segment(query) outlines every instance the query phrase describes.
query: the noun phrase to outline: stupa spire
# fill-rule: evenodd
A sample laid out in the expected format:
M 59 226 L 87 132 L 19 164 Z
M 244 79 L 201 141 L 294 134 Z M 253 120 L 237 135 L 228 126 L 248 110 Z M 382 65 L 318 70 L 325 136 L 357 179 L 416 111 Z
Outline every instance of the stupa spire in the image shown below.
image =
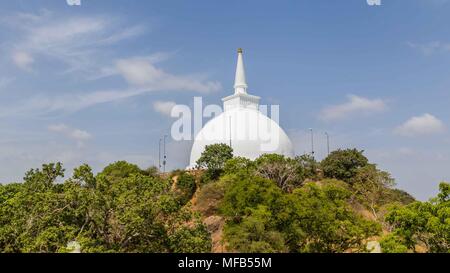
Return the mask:
M 235 91 L 233 95 L 228 96 L 222 99 L 224 106 L 224 110 L 227 111 L 236 107 L 243 108 L 250 108 L 258 110 L 259 105 L 260 97 L 248 94 L 247 91 L 247 86 L 244 66 L 243 59 L 243 50 L 238 48 L 238 58 L 237 62 L 236 75 L 234 87 Z
M 242 48 L 238 48 L 238 56 L 236 72 L 234 89 L 235 87 L 235 94 L 247 94 L 247 89 L 248 87 L 246 81 L 245 71 L 243 59 L 243 52 Z

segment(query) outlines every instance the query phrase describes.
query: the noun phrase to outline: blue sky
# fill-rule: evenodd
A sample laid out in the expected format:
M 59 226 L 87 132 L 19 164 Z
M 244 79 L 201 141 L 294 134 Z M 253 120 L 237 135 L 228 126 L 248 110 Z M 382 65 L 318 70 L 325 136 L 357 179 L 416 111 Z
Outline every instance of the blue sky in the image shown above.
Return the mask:
M 202 96 L 206 103 L 220 103 L 220 99 L 232 93 L 237 47 L 243 47 L 250 93 L 261 96 L 264 104 L 280 104 L 280 122 L 294 143 L 297 154 L 310 151 L 308 128 L 314 128 L 317 154 L 321 159 L 326 153 L 325 131 L 330 132 L 332 149 L 351 147 L 364 149 L 370 160 L 391 173 L 400 187 L 423 200 L 435 195 L 439 181 L 450 181 L 450 76 L 450 0 L 382 0 L 382 7 L 368 6 L 365 0 L 327 1 L 200 1 L 82 0 L 82 6 L 69 7 L 65 0 L 17 1 L 0 1 L 0 182 L 20 181 L 26 171 L 47 162 L 62 161 L 68 170 L 83 163 L 89 163 L 97 172 L 109 163 L 122 159 L 147 167 L 157 163 L 159 137 L 169 131 L 174 120 L 167 115 L 167 109 L 174 103 L 192 105 L 194 96 Z M 190 144 L 168 141 L 168 168 L 180 168 L 187 166 Z

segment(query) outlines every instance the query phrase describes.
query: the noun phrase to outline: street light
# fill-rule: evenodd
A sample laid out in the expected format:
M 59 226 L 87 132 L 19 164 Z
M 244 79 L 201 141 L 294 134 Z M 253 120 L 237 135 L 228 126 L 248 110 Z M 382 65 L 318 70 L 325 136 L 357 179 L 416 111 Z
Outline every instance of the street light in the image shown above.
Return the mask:
M 164 138 L 163 153 L 164 154 L 163 161 L 163 172 L 165 173 L 167 160 L 166 149 L 166 138 L 169 136 L 165 135 L 164 136 L 163 140 Z
M 311 134 L 311 152 L 313 159 L 314 157 L 314 153 L 315 155 L 314 148 L 314 135 L 313 128 L 308 129 L 310 130 Z
M 327 150 L 329 156 L 330 154 L 330 148 L 329 139 L 329 135 L 326 131 L 325 133 L 327 140 Z

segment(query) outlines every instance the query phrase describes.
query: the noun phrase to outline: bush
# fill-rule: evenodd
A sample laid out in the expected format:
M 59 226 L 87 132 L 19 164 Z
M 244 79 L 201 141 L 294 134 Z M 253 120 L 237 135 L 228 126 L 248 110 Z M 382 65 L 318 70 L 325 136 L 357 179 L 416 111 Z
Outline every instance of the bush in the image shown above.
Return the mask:
M 288 250 L 286 246 L 283 233 L 279 232 L 274 229 L 274 224 L 272 220 L 273 216 L 271 211 L 265 206 L 259 206 L 255 209 L 252 209 L 248 216 L 244 217 L 240 223 L 229 222 L 226 226 L 224 232 L 224 236 L 228 239 L 229 247 L 239 250 L 240 252 L 251 253 L 268 253 L 287 252 Z
M 195 206 L 195 210 L 201 212 L 204 216 L 208 216 L 215 215 L 219 213 L 219 207 L 224 195 L 225 191 L 225 187 L 222 182 L 218 181 L 202 186 L 199 190 L 196 197 L 196 201 L 194 205 Z
M 404 244 L 404 243 L 399 237 L 394 234 L 389 234 L 382 238 L 380 242 L 381 248 L 383 253 L 406 253 L 408 252 L 408 248 Z
M 224 168 L 224 174 L 238 174 L 242 173 L 244 175 L 248 175 L 253 174 L 256 170 L 256 166 L 255 162 L 249 159 L 241 157 L 235 157 L 231 159 L 230 159 L 225 163 Z
M 176 185 L 179 193 L 178 196 L 179 199 L 181 204 L 183 205 L 190 201 L 194 194 L 197 188 L 196 181 L 195 177 L 186 172 L 183 172 L 178 176 Z
M 344 150 L 340 150 L 334 151 L 327 157 L 321 162 L 321 167 L 325 177 L 328 178 L 333 178 L 344 181 L 350 183 L 351 178 L 353 178 L 356 174 L 358 169 L 364 167 L 368 165 L 368 159 L 363 155 L 363 151 L 359 151 L 355 149 L 348 149 Z
M 101 173 L 94 177 L 89 166 L 85 165 L 75 170 L 73 177 L 60 184 L 55 183 L 63 174 L 62 164 L 45 164 L 42 169 L 34 169 L 28 172 L 25 178 L 25 183 L 8 186 L 0 186 L 0 252 L 66 252 L 68 242 L 79 242 L 82 252 L 206 252 L 211 250 L 211 237 L 197 215 L 188 207 L 182 207 L 171 191 L 171 180 L 143 174 L 137 166 L 124 162 L 119 162 L 109 166 Z M 192 177 L 185 176 L 180 184 L 186 189 L 192 192 Z
M 315 159 L 313 156 L 306 154 L 305 155 L 299 156 L 294 159 L 298 162 L 299 167 L 298 170 L 298 174 L 302 181 L 308 180 L 316 180 L 320 179 L 320 175 L 319 168 L 320 170 L 320 165 Z
M 362 251 L 364 239 L 379 233 L 381 228 L 377 223 L 366 220 L 359 216 L 349 207 L 348 203 L 351 193 L 346 189 L 347 185 L 343 182 L 333 180 L 329 181 L 323 181 L 321 186 L 311 183 L 295 190 L 291 193 L 285 193 L 272 181 L 253 175 L 244 176 L 236 175 L 225 175 L 220 181 L 225 184 L 225 194 L 219 210 L 228 218 L 225 228 L 225 238 L 233 250 L 245 252 L 342 252 L 350 249 Z
M 146 173 L 137 166 L 138 165 L 127 163 L 129 162 L 123 161 L 118 161 L 105 167 L 103 171 L 100 173 L 102 174 L 110 179 L 122 179 L 128 177 L 129 177 L 133 174 L 142 174 Z
M 206 169 L 206 171 L 202 180 L 202 181 L 207 182 L 218 179 L 222 173 L 226 161 L 233 158 L 233 149 L 229 146 L 225 144 L 212 144 L 214 145 L 209 145 L 205 147 L 205 151 L 201 155 L 201 156 L 196 163 L 198 168 L 202 169 Z
M 415 202 L 403 207 L 399 206 L 394 206 L 386 216 L 386 221 L 393 227 L 393 232 L 397 237 L 409 251 L 415 251 L 417 245 L 424 245 L 429 252 L 438 253 L 450 253 L 450 183 L 440 183 L 440 192 L 437 197 L 427 202 Z
M 256 166 L 256 173 L 260 176 L 264 178 L 269 179 L 277 184 L 283 191 L 287 192 L 291 192 L 295 188 L 301 186 L 304 180 L 301 174 L 301 167 L 298 161 L 276 154 L 264 154 L 255 160 Z

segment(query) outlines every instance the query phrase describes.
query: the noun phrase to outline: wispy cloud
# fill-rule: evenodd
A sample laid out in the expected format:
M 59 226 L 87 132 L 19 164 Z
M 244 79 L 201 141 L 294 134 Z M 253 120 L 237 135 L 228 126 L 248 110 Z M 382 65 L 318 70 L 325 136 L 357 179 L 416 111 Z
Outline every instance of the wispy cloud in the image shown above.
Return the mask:
M 348 101 L 342 104 L 327 107 L 322 110 L 319 116 L 319 118 L 325 121 L 330 121 L 343 119 L 355 116 L 361 114 L 368 114 L 372 113 L 381 112 L 387 109 L 387 105 L 385 101 L 381 99 L 371 99 L 358 96 L 354 95 L 348 95 Z
M 440 52 L 450 52 L 450 43 L 446 43 L 438 41 L 433 41 L 431 42 L 422 44 L 409 42 L 408 41 L 407 45 L 412 48 L 418 50 L 423 54 L 427 56 Z
M 164 89 L 155 88 L 147 87 L 149 88 L 130 87 L 130 88 L 111 90 L 102 90 L 89 93 L 80 93 L 68 94 L 57 96 L 38 96 L 23 100 L 15 105 L 5 106 L 0 109 L 0 118 L 12 116 L 25 116 L 34 115 L 32 116 L 46 115 L 58 113 L 72 113 L 91 107 L 101 104 L 114 102 L 141 95 L 148 93 L 166 90 Z
M 37 14 L 30 14 L 20 13 L 9 16 L 0 21 L 12 30 L 17 33 L 16 38 L 7 43 L 6 50 L 10 52 L 15 64 L 22 68 L 29 68 L 29 64 L 38 57 L 42 57 L 63 62 L 67 67 L 66 72 L 82 72 L 89 74 L 98 69 L 98 60 L 102 53 L 102 49 L 106 46 L 115 44 L 142 34 L 146 29 L 142 26 L 137 25 L 129 26 L 123 26 L 119 20 L 115 18 L 103 16 L 94 16 L 86 17 L 80 16 L 62 17 L 45 10 Z
M 426 113 L 426 114 L 420 116 L 416 116 L 411 118 L 401 125 L 397 127 L 394 131 L 396 134 L 406 136 L 412 136 L 431 135 L 443 132 L 445 130 L 445 126 L 443 122 L 434 116 L 430 114 Z
M 99 68 L 99 71 L 87 78 L 90 80 L 96 80 L 109 77 L 116 76 L 120 75 L 120 72 L 117 67 L 117 63 L 121 60 L 116 60 L 115 63 L 109 63 L 107 64 L 103 67 Z M 134 59 L 138 59 L 146 61 L 150 63 L 155 66 L 159 63 L 164 61 L 167 60 L 175 54 L 171 52 L 157 52 L 147 56 L 136 56 L 132 58 Z
M 52 125 L 48 127 L 49 131 L 54 132 L 61 134 L 71 140 L 76 141 L 76 142 L 79 148 L 80 147 L 84 146 L 85 141 L 91 139 L 92 135 L 86 131 L 75 128 L 70 127 L 64 124 L 59 124 L 55 125 Z
M 159 52 L 145 56 L 126 58 L 115 57 L 114 50 L 109 51 L 107 47 L 123 41 L 143 34 L 147 29 L 140 25 L 127 25 L 121 24 L 121 20 L 110 16 L 92 16 L 88 17 L 76 16 L 62 17 L 49 11 L 45 10 L 37 14 L 19 13 L 0 19 L 0 26 L 7 26 L 16 33 L 6 44 L 1 44 L 0 49 L 6 54 L 10 54 L 13 64 L 24 70 L 40 72 L 41 65 L 56 61 L 58 69 L 51 77 L 68 75 L 72 78 L 82 74 L 86 84 L 107 77 L 115 77 L 125 79 L 124 86 L 113 90 L 101 88 L 101 81 L 92 86 L 91 91 L 84 89 L 76 90 L 72 87 L 50 95 L 46 92 L 40 92 L 33 90 L 35 95 L 24 99 L 15 103 L 4 105 L 0 108 L 0 117 L 15 115 L 32 115 L 47 114 L 54 112 L 73 112 L 99 104 L 117 101 L 151 92 L 162 91 L 185 91 L 207 93 L 219 90 L 221 86 L 220 82 L 208 80 L 206 76 L 199 74 L 176 75 L 157 67 L 159 63 L 169 58 L 174 53 Z M 43 88 L 34 85 L 34 89 Z M 61 64 L 66 68 L 61 71 Z
M 176 103 L 172 101 L 157 101 L 153 103 L 153 107 L 155 111 L 163 115 L 168 116 L 169 116 L 170 118 L 172 109 L 176 106 Z
M 92 93 L 66 94 L 52 97 L 43 95 L 38 96 L 23 100 L 15 105 L 7 106 L 0 108 L 0 117 L 17 116 L 26 116 L 31 115 L 35 116 L 40 115 L 44 115 L 58 113 L 67 113 L 76 112 L 86 108 L 105 103 L 108 103 L 136 96 L 153 91 L 146 89 L 138 89 L 134 88 L 132 89 L 105 90 L 90 92 Z
M 156 67 L 146 58 L 132 58 L 128 59 L 117 60 L 116 67 L 120 75 L 123 76 L 130 85 L 149 88 L 149 89 L 160 90 L 194 91 L 204 93 L 214 92 L 220 90 L 221 86 L 220 82 L 210 81 L 206 81 L 202 78 L 191 76 L 181 76 L 168 73 Z

